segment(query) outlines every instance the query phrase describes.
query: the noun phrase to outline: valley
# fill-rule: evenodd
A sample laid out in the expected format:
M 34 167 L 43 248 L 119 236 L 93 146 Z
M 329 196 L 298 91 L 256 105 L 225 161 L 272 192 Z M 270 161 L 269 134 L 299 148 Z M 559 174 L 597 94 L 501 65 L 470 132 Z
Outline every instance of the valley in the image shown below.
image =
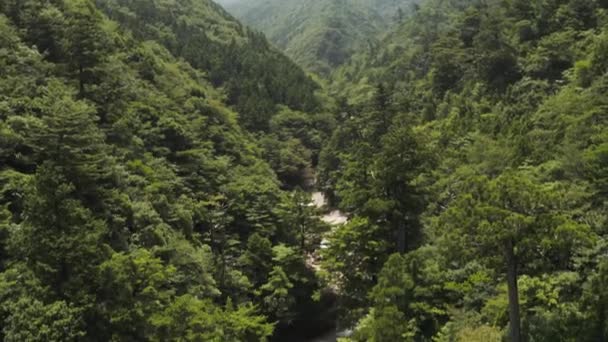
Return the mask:
M 231 13 L 248 25 L 264 33 L 269 40 L 306 70 L 327 77 L 332 70 L 346 62 L 355 52 L 373 49 L 380 41 L 382 36 L 405 20 L 410 14 L 416 4 L 416 0 L 342 0 L 338 1 L 328 0 L 303 1 L 293 0 L 255 0 L 251 1 L 237 0 L 225 0 L 220 2 Z
M 220 0 L 0 0 L 0 341 L 12 341 L 415 342 L 608 341 L 608 22 L 607 0 Z

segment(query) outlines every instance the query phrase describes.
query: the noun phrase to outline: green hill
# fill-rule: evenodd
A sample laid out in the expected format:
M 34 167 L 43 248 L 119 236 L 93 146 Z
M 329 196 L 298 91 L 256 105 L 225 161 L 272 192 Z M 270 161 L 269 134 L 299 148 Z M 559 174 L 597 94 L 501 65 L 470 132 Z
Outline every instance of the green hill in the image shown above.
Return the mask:
M 404 18 L 411 9 L 413 0 L 344 0 L 338 1 L 320 0 L 308 1 L 286 0 L 256 0 L 254 1 L 232 1 L 224 3 L 229 11 L 252 27 L 261 31 L 278 47 L 294 60 L 308 70 L 324 75 L 328 74 L 336 67 L 342 64 L 355 52 L 368 49 L 384 32 Z

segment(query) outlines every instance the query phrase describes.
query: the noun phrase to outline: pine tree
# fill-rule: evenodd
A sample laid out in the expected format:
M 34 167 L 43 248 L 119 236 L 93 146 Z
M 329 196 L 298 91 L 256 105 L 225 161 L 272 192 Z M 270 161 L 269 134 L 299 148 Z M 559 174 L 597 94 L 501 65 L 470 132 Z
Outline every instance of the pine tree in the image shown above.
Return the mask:
M 84 0 L 78 0 L 67 4 L 70 6 L 67 18 L 67 29 L 63 44 L 68 60 L 68 64 L 72 73 L 77 76 L 79 88 L 79 97 L 86 97 L 86 85 L 94 82 L 94 70 L 97 65 L 103 61 L 104 57 L 107 53 L 110 42 L 101 27 L 102 18 L 91 2 Z
M 110 182 L 112 170 L 111 161 L 108 157 L 103 134 L 96 125 L 97 119 L 93 108 L 81 101 L 74 101 L 71 93 L 57 83 L 51 83 L 46 89 L 40 103 L 45 112 L 42 121 L 43 125 L 36 131 L 32 133 L 32 143 L 36 148 L 39 160 L 48 162 L 70 182 L 75 186 L 75 193 L 80 199 L 87 200 L 92 204 L 99 199 L 99 190 Z
M 69 93 L 57 83 L 50 83 L 41 101 L 41 106 L 44 110 L 42 121 L 43 125 L 31 135 L 32 145 L 36 146 L 39 165 L 32 184 L 26 198 L 25 220 L 20 231 L 22 235 L 21 247 L 28 262 L 41 278 L 61 296 L 83 294 L 92 279 L 95 265 L 103 259 L 105 253 L 102 247 L 103 236 L 108 233 L 106 225 L 92 210 L 103 208 L 103 187 L 109 177 L 111 166 L 105 154 L 105 147 L 102 135 L 95 124 L 94 112 L 88 105 L 72 99 Z
M 586 246 L 595 238 L 587 225 L 575 221 L 559 208 L 560 199 L 569 196 L 550 184 L 544 184 L 539 182 L 531 175 L 523 171 L 508 171 L 492 181 L 484 177 L 470 178 L 471 193 L 462 194 L 449 209 L 442 214 L 438 223 L 445 239 L 443 242 L 464 259 L 471 257 L 471 251 L 477 260 L 481 255 L 487 264 L 499 271 L 506 270 L 506 279 L 508 291 L 509 320 L 511 341 L 517 342 L 522 340 L 521 315 L 518 282 L 519 277 L 531 261 L 538 257 L 535 252 L 545 255 L 554 255 L 554 267 L 566 262 L 574 249 Z M 535 248 L 539 241 L 544 241 L 542 251 Z M 561 235 L 560 240 L 553 240 L 554 235 Z M 568 241 L 566 245 L 562 243 Z

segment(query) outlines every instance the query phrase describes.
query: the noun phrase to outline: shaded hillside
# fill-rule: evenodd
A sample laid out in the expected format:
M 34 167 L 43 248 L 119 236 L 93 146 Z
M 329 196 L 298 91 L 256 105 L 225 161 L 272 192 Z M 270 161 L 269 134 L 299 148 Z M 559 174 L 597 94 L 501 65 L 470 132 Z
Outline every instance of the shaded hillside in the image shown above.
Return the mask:
M 112 19 L 117 20 L 121 26 L 128 29 L 137 39 L 152 40 L 159 42 L 175 56 L 183 58 L 194 67 L 205 72 L 210 81 L 216 86 L 221 86 L 226 90 L 228 104 L 233 106 L 241 115 L 242 123 L 248 128 L 255 130 L 264 130 L 268 128 L 268 121 L 276 111 L 276 105 L 281 104 L 296 110 L 311 111 L 318 109 L 320 105 L 314 94 L 318 86 L 302 72 L 303 71 L 282 54 L 271 47 L 263 36 L 246 28 L 211 0 L 168 1 L 154 0 L 96 0 L 97 5 Z

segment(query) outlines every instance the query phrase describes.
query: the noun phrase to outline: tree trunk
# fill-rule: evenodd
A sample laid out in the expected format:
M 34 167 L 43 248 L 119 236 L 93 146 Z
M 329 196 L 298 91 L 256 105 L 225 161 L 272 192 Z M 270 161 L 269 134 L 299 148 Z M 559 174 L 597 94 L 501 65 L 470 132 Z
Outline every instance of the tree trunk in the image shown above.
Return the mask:
M 85 93 L 84 76 L 84 67 L 81 65 L 79 65 L 79 76 L 78 74 L 79 82 L 79 94 L 78 94 L 80 98 L 84 98 Z
M 506 249 L 507 275 L 508 291 L 510 330 L 511 342 L 521 342 L 521 330 L 520 313 L 518 289 L 517 278 L 517 268 L 516 259 L 514 251 L 513 241 L 510 238 L 507 242 Z
M 406 225 L 404 222 L 400 221 L 397 224 L 397 248 L 399 253 L 403 254 L 406 252 L 407 248 L 407 238 Z
M 600 302 L 600 307 L 598 311 L 598 320 L 597 337 L 597 341 L 606 341 L 607 336 L 606 335 L 606 304 L 605 306 L 606 301 L 604 299 L 602 295 L 600 298 L 599 304 Z
M 301 252 L 304 254 L 306 254 L 305 249 L 305 228 L 303 224 L 301 224 L 300 227 L 300 231 L 301 239 L 300 243 L 301 247 Z

